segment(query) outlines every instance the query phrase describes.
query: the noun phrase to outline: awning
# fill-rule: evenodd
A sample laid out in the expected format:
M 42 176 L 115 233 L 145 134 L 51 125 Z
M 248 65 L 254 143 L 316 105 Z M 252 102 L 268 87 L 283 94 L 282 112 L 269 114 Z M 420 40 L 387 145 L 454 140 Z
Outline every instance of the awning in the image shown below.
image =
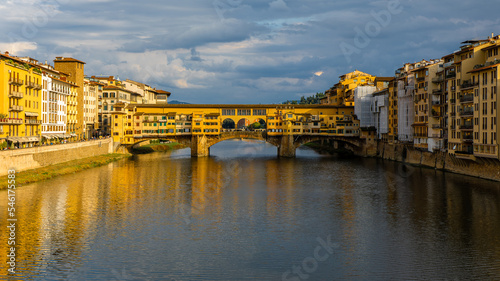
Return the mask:
M 32 137 L 34 136 L 30 137 L 27 137 L 28 141 L 31 142 L 38 142 L 39 140 L 39 138 L 37 137 Z
M 31 117 L 36 117 L 40 115 L 38 113 L 30 112 L 25 112 L 25 115 Z
M 54 138 L 53 135 L 42 135 L 42 138 L 46 138 L 46 139 L 50 140 Z
M 20 138 L 16 137 L 8 137 L 7 140 L 8 141 L 15 143 L 18 143 Z
M 20 137 L 19 140 L 20 143 L 23 143 L 30 142 L 28 138 L 24 137 Z
M 74 134 L 69 135 L 72 137 L 76 137 L 78 135 Z

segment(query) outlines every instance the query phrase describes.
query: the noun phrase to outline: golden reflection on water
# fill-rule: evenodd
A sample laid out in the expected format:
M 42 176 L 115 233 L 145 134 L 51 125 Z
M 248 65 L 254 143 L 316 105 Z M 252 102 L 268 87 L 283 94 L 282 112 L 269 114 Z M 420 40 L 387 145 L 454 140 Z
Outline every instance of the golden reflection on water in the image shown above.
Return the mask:
M 190 220 L 222 222 L 224 212 L 231 211 L 235 217 L 242 205 L 248 206 L 248 220 L 253 221 L 261 203 L 265 206 L 266 215 L 271 221 L 280 217 L 281 223 L 292 225 L 302 204 L 296 194 L 300 177 L 298 160 L 270 159 L 263 161 L 224 160 L 213 158 L 187 159 L 170 159 L 167 154 L 141 156 L 131 161 L 123 161 L 99 168 L 19 188 L 17 192 L 17 216 L 16 243 L 18 267 L 34 274 L 45 269 L 49 262 L 64 269 L 69 264 L 84 264 L 83 254 L 102 233 L 114 238 L 124 234 L 130 220 L 143 214 L 144 208 L 151 208 L 155 213 L 179 214 L 178 205 L 182 204 L 190 207 Z M 467 249 L 476 253 L 489 253 L 493 255 L 481 261 L 500 276 L 500 265 L 493 263 L 500 260 L 500 216 L 499 189 L 458 188 L 465 177 L 448 174 L 432 175 L 433 171 L 418 170 L 409 178 L 400 178 L 394 165 L 387 165 L 384 172 L 375 180 L 380 188 L 380 196 L 376 197 L 385 206 L 388 226 L 396 228 L 409 219 L 416 236 L 425 241 L 432 242 L 445 236 L 452 248 Z M 337 170 L 331 172 L 335 179 L 336 192 L 334 198 L 333 214 L 325 214 L 340 221 L 343 233 L 342 246 L 347 252 L 345 264 L 354 263 L 357 257 L 353 253 L 360 250 L 360 233 L 367 227 L 364 218 L 372 216 L 366 196 L 358 192 L 363 171 L 353 171 L 352 166 L 340 165 Z M 7 226 L 7 193 L 3 190 L 0 194 L 0 229 L 5 230 Z M 8 252 L 8 231 L 0 231 L 0 253 Z M 0 258 L 0 277 L 5 275 L 7 258 L 3 253 Z M 294 237 L 293 226 L 289 226 L 288 238 Z M 266 185 L 264 196 L 256 187 Z M 422 179 L 434 180 L 434 183 L 423 184 Z M 472 185 L 478 180 L 470 179 L 466 183 Z M 436 188 L 436 183 L 443 184 L 442 188 Z M 224 196 L 229 190 L 231 197 Z

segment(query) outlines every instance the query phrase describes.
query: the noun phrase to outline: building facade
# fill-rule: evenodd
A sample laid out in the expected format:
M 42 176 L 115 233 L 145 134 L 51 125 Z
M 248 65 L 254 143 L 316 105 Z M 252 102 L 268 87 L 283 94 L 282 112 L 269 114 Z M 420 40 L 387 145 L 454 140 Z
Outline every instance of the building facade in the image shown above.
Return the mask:
M 4 54 L 0 54 L 0 91 L 2 94 L 0 98 L 0 138 L 2 141 L 2 146 L 30 147 L 39 143 L 41 139 L 41 107 L 42 71 L 32 61 L 28 61 L 12 56 L 7 52 Z

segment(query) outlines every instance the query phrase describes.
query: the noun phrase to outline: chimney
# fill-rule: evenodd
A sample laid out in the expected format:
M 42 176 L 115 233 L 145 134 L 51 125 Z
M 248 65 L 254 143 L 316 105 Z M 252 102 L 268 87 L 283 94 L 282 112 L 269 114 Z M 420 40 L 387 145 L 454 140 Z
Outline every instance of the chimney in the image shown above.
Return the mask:
M 9 52 L 7 51 L 6 50 L 5 55 L 9 56 Z

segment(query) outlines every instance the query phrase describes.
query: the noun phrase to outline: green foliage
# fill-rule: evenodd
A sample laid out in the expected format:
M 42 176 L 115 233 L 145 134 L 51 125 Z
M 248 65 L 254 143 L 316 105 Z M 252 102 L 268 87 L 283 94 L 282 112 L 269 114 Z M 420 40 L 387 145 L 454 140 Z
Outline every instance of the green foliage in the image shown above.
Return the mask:
M 261 124 L 259 122 L 255 122 L 255 123 L 249 125 L 249 128 L 252 129 L 259 129 L 261 128 Z
M 288 100 L 282 104 L 319 104 L 321 98 L 325 97 L 325 95 L 326 94 L 319 92 L 315 94 L 315 95 L 307 97 L 303 96 L 299 99 L 301 100 L 291 100 L 293 101 Z
M 5 119 L 9 116 L 6 114 L 2 114 L 4 113 L 0 114 L 0 119 Z

